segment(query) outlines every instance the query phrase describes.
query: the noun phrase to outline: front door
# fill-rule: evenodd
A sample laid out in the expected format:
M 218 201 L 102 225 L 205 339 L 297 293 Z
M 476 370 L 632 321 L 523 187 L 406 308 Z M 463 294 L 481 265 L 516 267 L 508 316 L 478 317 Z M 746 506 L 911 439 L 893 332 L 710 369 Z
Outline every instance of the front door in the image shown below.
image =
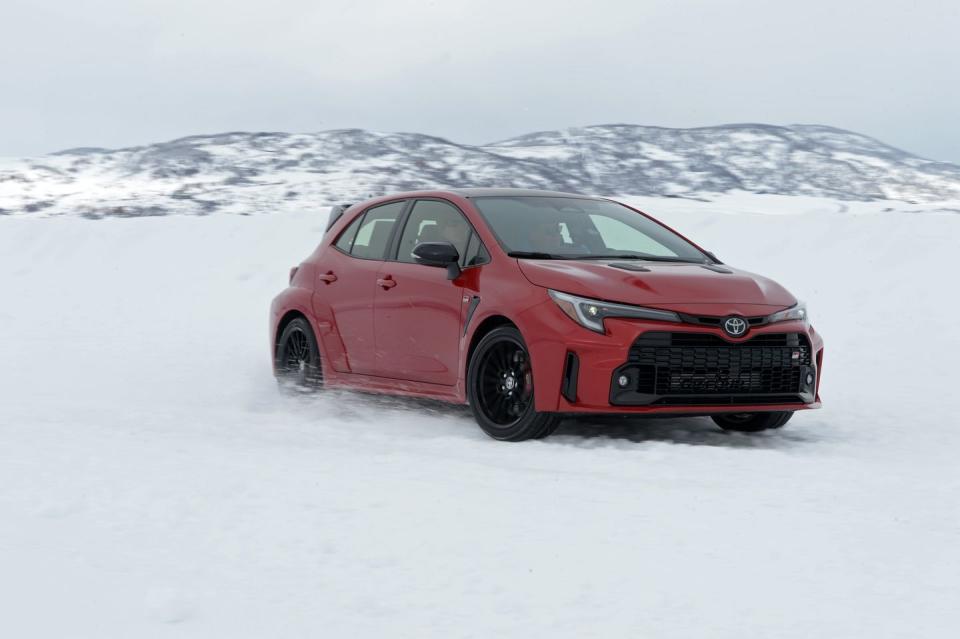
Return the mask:
M 462 287 L 447 278 L 447 269 L 417 264 L 411 254 L 418 243 L 430 241 L 449 241 L 464 255 L 472 229 L 458 209 L 451 204 L 441 200 L 419 200 L 413 205 L 401 235 L 395 261 L 385 261 L 381 266 L 377 281 L 374 310 L 374 328 L 376 335 L 376 369 L 379 376 L 453 386 L 458 380 L 459 348 L 465 304 Z

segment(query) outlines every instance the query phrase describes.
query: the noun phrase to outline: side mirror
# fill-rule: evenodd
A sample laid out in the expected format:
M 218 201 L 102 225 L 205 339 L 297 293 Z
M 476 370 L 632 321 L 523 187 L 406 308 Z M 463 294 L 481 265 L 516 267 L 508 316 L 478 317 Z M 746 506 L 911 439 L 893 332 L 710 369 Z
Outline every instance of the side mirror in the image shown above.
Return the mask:
M 430 266 L 443 267 L 447 268 L 447 278 L 452 280 L 459 276 L 461 272 L 458 264 L 460 256 L 458 251 L 452 243 L 448 242 L 425 242 L 417 245 L 414 249 L 412 253 L 417 263 Z

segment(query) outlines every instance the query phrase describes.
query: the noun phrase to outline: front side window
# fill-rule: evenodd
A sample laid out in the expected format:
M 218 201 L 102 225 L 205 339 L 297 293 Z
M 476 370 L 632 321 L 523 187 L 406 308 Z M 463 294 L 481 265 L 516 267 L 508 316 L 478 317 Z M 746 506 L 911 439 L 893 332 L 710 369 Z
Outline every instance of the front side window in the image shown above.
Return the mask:
M 485 247 L 476 232 L 472 232 L 467 245 L 466 253 L 462 256 L 461 263 L 462 267 L 476 266 L 488 263 L 490 259 L 489 255 Z
M 408 218 L 401 238 L 397 257 L 398 261 L 412 263 L 416 261 L 411 252 L 420 244 L 426 242 L 449 242 L 453 244 L 462 258 L 466 255 L 468 242 L 472 233 L 472 228 L 459 210 L 451 204 L 435 200 L 421 200 L 416 202 Z
M 400 201 L 378 206 L 367 210 L 357 231 L 350 252 L 352 256 L 368 259 L 380 259 L 384 258 L 393 227 L 405 206 L 406 202 Z
M 578 198 L 526 196 L 510 197 L 474 197 L 474 203 L 506 251 L 521 257 L 525 254 L 539 254 L 550 257 L 576 259 L 605 258 L 630 258 L 703 263 L 710 261 L 701 251 L 678 235 L 650 219 L 624 206 L 610 201 Z

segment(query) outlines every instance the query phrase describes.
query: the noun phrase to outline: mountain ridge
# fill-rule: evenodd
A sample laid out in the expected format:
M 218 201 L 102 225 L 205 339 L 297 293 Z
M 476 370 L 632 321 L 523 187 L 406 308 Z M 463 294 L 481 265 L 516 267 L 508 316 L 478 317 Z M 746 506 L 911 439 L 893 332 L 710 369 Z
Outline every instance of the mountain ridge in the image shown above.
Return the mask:
M 827 125 L 738 123 L 685 129 L 627 124 L 605 124 L 533 132 L 482 145 L 463 144 L 438 136 L 409 132 L 385 133 L 352 128 L 303 133 L 235 131 L 187 136 L 164 142 L 115 149 L 80 147 L 5 163 L 0 170 L 0 214 L 22 214 L 138 217 L 169 214 L 254 213 L 309 208 L 404 190 L 482 186 L 534 188 L 619 196 L 657 196 L 705 199 L 730 191 L 826 197 L 850 201 L 895 200 L 919 203 L 960 200 L 960 165 L 920 157 L 868 136 Z

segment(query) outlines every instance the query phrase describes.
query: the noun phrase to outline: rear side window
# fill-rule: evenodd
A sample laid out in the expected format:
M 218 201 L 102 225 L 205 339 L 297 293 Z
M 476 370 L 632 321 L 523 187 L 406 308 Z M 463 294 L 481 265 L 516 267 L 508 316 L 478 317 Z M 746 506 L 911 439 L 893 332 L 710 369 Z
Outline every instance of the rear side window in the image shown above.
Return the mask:
M 390 239 L 392 230 L 400 214 L 404 209 L 406 202 L 400 201 L 378 206 L 367 210 L 356 232 L 350 251 L 352 256 L 368 259 L 383 259 Z
M 341 234 L 335 245 L 339 249 L 344 252 L 349 253 L 352 247 L 352 245 L 358 229 L 363 219 L 363 215 L 359 214 L 356 218 Z

